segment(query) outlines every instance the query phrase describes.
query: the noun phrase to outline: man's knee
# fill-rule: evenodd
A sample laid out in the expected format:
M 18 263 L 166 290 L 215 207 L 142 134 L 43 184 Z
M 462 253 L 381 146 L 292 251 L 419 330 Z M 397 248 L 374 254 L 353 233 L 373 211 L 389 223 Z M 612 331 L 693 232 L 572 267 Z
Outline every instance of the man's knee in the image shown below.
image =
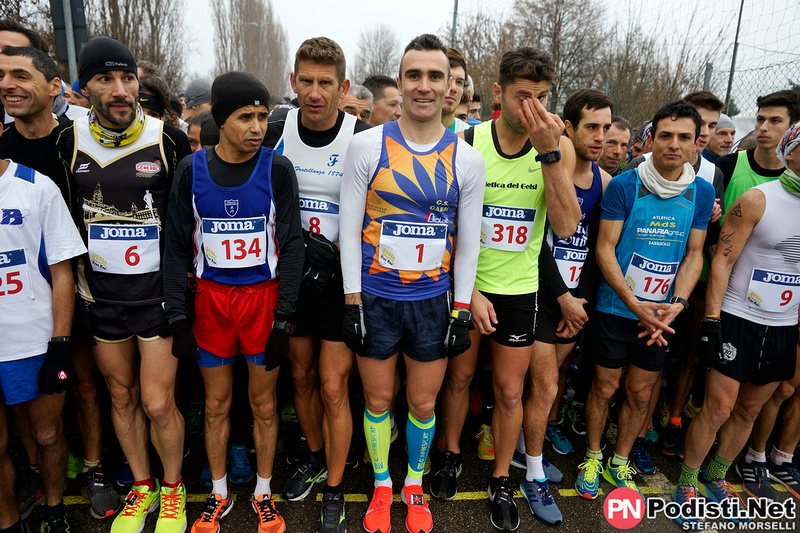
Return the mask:
M 270 424 L 277 420 L 276 402 L 273 396 L 271 396 L 264 398 L 251 398 L 251 406 L 254 416 L 265 423 Z
M 348 400 L 348 388 L 347 377 L 335 376 L 331 378 L 324 379 L 321 385 L 321 397 L 326 410 L 331 409 L 336 410 L 342 407 L 346 400 Z
M 607 403 L 612 397 L 617 390 L 618 386 L 618 379 L 614 379 L 608 376 L 603 375 L 599 373 L 596 373 L 593 379 L 590 392 L 595 395 L 598 399 Z
M 510 411 L 516 408 L 520 404 L 523 386 L 523 383 L 510 380 L 503 380 L 495 383 L 495 392 L 496 406 L 502 406 L 505 410 Z
M 294 361 L 291 366 L 291 371 L 295 392 L 299 396 L 304 396 L 312 391 L 315 387 L 317 383 L 317 371 L 313 364 L 306 364 L 306 361 Z
M 113 408 L 119 412 L 125 412 L 136 408 L 140 401 L 140 391 L 138 386 L 128 387 L 118 383 L 109 383 L 108 388 L 111 401 Z
M 174 396 L 171 391 L 159 391 L 143 395 L 142 400 L 143 409 L 147 417 L 156 424 L 162 424 L 171 422 L 174 412 L 177 409 L 174 400 Z
M 41 448 L 51 448 L 58 445 L 62 439 L 61 435 L 62 431 L 60 423 L 56 422 L 57 423 L 51 423 L 32 426 L 31 430 L 35 443 Z
M 746 423 L 752 425 L 758 416 L 763 406 L 762 402 L 750 401 L 741 401 L 736 403 L 733 411 L 736 415 L 738 417 Z
M 228 416 L 231 404 L 231 397 L 223 398 L 215 397 L 207 395 L 205 399 L 205 416 L 211 420 L 215 421 L 220 418 L 224 418 Z

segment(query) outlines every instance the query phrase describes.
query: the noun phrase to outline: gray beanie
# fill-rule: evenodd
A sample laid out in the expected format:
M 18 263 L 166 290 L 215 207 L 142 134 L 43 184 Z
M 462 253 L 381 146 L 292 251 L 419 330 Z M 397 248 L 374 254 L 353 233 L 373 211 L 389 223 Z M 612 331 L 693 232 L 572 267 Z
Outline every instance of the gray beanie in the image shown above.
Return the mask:
M 185 104 L 186 108 L 191 108 L 202 104 L 211 102 L 211 92 L 212 80 L 200 78 L 190 82 L 185 92 Z
M 732 120 L 727 114 L 721 113 L 719 120 L 715 129 L 716 130 L 723 128 L 729 128 L 736 129 L 735 125 Z

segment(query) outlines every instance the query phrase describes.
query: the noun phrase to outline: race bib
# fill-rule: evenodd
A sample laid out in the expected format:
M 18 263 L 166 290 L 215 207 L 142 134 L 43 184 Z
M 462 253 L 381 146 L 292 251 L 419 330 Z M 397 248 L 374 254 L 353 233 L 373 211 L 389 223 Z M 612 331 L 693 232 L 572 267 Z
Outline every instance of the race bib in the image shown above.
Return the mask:
M 418 271 L 432 270 L 441 268 L 446 247 L 447 239 L 447 224 L 414 223 L 383 221 L 381 225 L 381 234 L 379 244 L 379 264 L 384 267 L 397 270 Z
M 800 275 L 764 270 L 755 268 L 752 273 L 746 301 L 748 306 L 771 312 L 781 312 L 796 308 L 800 302 Z
M 334 243 L 338 243 L 339 227 L 339 205 L 330 201 L 307 198 L 300 198 L 299 203 L 301 211 L 301 215 L 302 227 L 309 232 L 314 233 L 321 234 Z
M 634 253 L 630 263 L 625 274 L 625 278 L 628 284 L 633 291 L 635 296 L 646 300 L 658 302 L 666 300 L 667 296 L 677 274 L 679 263 L 667 263 L 650 260 L 638 254 Z
M 536 209 L 490 205 L 484 205 L 481 228 L 481 245 L 488 248 L 516 252 L 521 252 L 526 250 L 531 240 L 537 211 Z
M 588 254 L 588 250 L 578 250 L 556 246 L 553 250 L 553 256 L 555 260 L 560 274 L 567 288 L 572 289 L 578 286 L 582 269 L 585 261 Z
M 160 267 L 159 230 L 157 224 L 125 225 L 89 224 L 89 232 L 88 249 L 92 270 L 99 272 L 128 275 L 148 273 L 158 271 Z
M 267 241 L 266 228 L 266 216 L 261 217 L 228 219 L 212 219 L 204 218 L 202 224 L 204 254 L 209 265 L 218 268 L 244 268 L 266 264 Z
M 18 249 L 4 252 L 0 252 L 0 304 L 8 304 L 21 301 L 34 299 L 31 279 L 24 249 Z

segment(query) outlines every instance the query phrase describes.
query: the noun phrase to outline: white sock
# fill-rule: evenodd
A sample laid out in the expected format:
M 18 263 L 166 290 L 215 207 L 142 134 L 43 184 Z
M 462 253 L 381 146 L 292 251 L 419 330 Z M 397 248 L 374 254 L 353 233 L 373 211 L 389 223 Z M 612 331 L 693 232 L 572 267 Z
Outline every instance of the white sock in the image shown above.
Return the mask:
M 420 485 L 420 487 L 422 483 L 422 479 L 414 478 L 411 477 L 407 475 L 404 482 L 404 487 L 412 485 Z
M 521 429 L 518 439 L 518 441 L 516 447 L 516 451 L 517 451 L 524 454 L 526 453 L 526 447 L 525 442 L 524 433 Z
M 544 481 L 547 479 L 543 469 L 543 455 L 534 456 L 526 455 L 526 459 L 527 471 L 525 476 L 527 481 Z
M 793 453 L 787 453 L 780 450 L 773 446 L 770 456 L 771 461 L 775 464 L 778 465 L 788 462 L 792 463 L 793 457 Z
M 392 488 L 393 485 L 390 477 L 385 480 L 381 480 L 375 479 L 374 483 L 374 487 L 376 488 L 383 487 L 387 487 Z
M 271 481 L 271 477 L 265 479 L 257 475 L 256 476 L 257 482 L 254 490 L 254 494 L 255 498 L 265 494 L 272 494 L 270 485 Z
M 220 494 L 221 498 L 224 500 L 228 498 L 227 474 L 218 480 L 212 480 L 212 493 Z
M 390 417 L 391 428 L 393 431 L 396 426 L 395 418 L 393 414 Z
M 753 462 L 766 463 L 766 456 L 765 452 L 758 452 L 748 446 L 748 450 L 744 458 L 745 462 L 749 464 Z

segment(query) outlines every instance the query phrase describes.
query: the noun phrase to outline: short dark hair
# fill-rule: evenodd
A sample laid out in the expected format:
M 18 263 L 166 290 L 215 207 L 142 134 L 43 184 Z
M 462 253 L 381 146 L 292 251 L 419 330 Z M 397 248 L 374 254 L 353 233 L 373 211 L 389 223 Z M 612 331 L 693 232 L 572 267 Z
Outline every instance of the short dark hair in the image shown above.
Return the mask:
M 722 101 L 709 91 L 693 91 L 683 96 L 682 100 L 692 104 L 697 108 L 708 109 L 715 112 L 720 112 L 724 109 L 725 105 Z
M 558 80 L 555 70 L 555 66 L 551 55 L 546 51 L 527 46 L 521 46 L 503 54 L 500 63 L 498 84 L 504 88 L 518 79 L 523 79 L 535 82 L 545 81 L 552 85 Z
M 786 107 L 791 124 L 800 120 L 800 95 L 791 90 L 787 89 L 762 96 L 757 98 L 757 107 L 760 111 L 761 107 L 782 106 Z
M 422 34 L 411 40 L 405 48 L 401 60 L 399 70 L 399 76 L 402 80 L 402 62 L 405 55 L 410 51 L 440 51 L 447 57 L 447 50 L 446 48 L 439 38 L 432 34 Z M 448 77 L 449 75 L 449 59 L 448 61 Z
M 373 95 L 374 100 L 379 100 L 383 98 L 385 94 L 385 89 L 388 87 L 398 88 L 395 80 L 388 76 L 379 74 L 377 75 L 371 75 L 366 77 L 363 81 L 362 85 L 368 89 Z
M 480 94 L 476 93 L 472 95 L 472 102 L 476 102 L 480 103 L 481 102 L 481 98 Z
M 199 113 L 196 113 L 190 117 L 188 117 L 186 121 L 189 126 L 201 126 L 206 119 L 211 116 L 211 111 L 204 111 Z
M 449 47 L 446 51 L 446 55 L 451 66 L 461 66 L 463 69 L 465 74 L 465 78 L 467 78 L 468 74 L 466 59 L 465 58 L 461 51 L 453 47 Z
M 8 56 L 19 56 L 31 58 L 34 68 L 44 75 L 47 82 L 51 82 L 54 78 L 60 78 L 60 76 L 57 65 L 49 55 L 40 49 L 32 47 L 6 47 L 0 54 Z
M 30 46 L 49 54 L 49 46 L 47 42 L 39 33 L 32 29 L 25 27 L 18 22 L 7 18 L 5 19 L 0 19 L 0 31 L 5 31 L 19 33 L 25 36 L 30 41 Z
M 632 133 L 632 128 L 631 124 L 628 120 L 621 116 L 617 115 L 612 115 L 612 126 L 615 126 L 620 129 L 625 129 Z
M 607 95 L 603 92 L 597 89 L 591 88 L 584 88 L 576 91 L 568 97 L 564 105 L 563 112 L 563 117 L 564 121 L 569 120 L 573 127 L 577 127 L 580 121 L 583 117 L 583 109 L 602 109 L 609 108 L 613 116 L 613 104 Z
M 144 60 L 138 60 L 137 63 L 137 68 L 141 69 L 143 76 L 141 77 L 150 76 L 156 76 L 161 77 L 162 75 L 161 70 L 158 65 L 150 61 Z
M 683 100 L 679 100 L 665 104 L 657 111 L 652 120 L 652 126 L 650 134 L 654 138 L 660 121 L 668 118 L 674 120 L 682 118 L 690 118 L 694 121 L 696 126 L 695 131 L 695 140 L 699 137 L 700 131 L 702 124 L 702 119 L 696 107 L 692 104 Z
M 338 80 L 340 84 L 345 80 L 346 74 L 346 61 L 344 53 L 339 45 L 331 39 L 326 37 L 316 37 L 305 40 L 300 46 L 295 54 L 294 73 L 297 75 L 301 61 L 307 61 L 335 67 Z

